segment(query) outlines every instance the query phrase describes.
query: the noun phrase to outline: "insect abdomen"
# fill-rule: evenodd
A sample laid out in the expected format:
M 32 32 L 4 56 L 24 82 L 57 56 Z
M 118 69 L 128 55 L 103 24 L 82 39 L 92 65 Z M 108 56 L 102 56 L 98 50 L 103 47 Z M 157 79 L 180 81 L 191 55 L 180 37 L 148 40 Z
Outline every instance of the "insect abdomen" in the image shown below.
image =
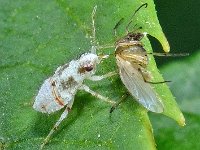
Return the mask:
M 51 78 L 47 79 L 46 79 L 40 89 L 37 96 L 36 95 L 35 101 L 33 107 L 35 110 L 45 113 L 49 113 L 49 114 L 58 110 L 64 107 L 64 105 L 65 105 L 63 101 L 62 101 L 57 97 L 55 97 L 54 92 L 52 87 L 52 83 L 50 79 Z

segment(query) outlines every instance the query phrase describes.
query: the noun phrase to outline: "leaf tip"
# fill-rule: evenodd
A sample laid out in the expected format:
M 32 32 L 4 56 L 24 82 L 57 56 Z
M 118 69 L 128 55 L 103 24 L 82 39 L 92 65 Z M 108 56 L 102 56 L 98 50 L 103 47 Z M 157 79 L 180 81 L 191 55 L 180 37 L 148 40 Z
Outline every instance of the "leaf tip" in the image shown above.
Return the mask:
M 165 36 L 165 38 L 166 40 L 162 42 L 161 43 L 164 51 L 167 53 L 170 51 L 170 46 L 166 38 Z
M 182 113 L 181 114 L 179 121 L 178 119 L 178 124 L 183 127 L 186 125 L 185 120 L 185 119 Z
M 160 42 L 163 48 L 164 52 L 168 53 L 170 50 L 170 46 L 168 41 L 164 33 L 162 31 L 160 35 L 156 37 Z
M 163 48 L 164 52 L 168 53 L 170 50 L 170 46 L 168 41 L 165 35 L 162 30 L 160 32 L 155 34 L 156 33 L 149 34 L 152 36 L 156 38 L 161 44 Z

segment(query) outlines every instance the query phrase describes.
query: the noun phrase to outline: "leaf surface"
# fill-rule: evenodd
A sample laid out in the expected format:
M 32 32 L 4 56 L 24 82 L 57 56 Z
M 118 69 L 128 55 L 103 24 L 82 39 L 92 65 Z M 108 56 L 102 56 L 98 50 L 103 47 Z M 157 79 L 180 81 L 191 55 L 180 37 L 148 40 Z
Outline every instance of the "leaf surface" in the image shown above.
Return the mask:
M 83 53 L 89 51 L 91 46 L 89 37 L 91 34 L 91 13 L 95 5 L 97 5 L 96 22 L 97 39 L 100 45 L 114 43 L 113 28 L 118 20 L 123 17 L 130 18 L 133 13 L 144 1 L 132 0 L 120 1 L 116 2 L 112 0 L 102 1 L 92 1 L 87 0 L 83 2 L 77 0 L 75 1 L 64 0 L 50 1 L 22 1 L 0 0 L 0 16 L 2 20 L 0 23 L 0 90 L 1 95 L 0 100 L 0 148 L 11 149 L 37 149 L 52 127 L 59 117 L 63 110 L 48 116 L 35 111 L 30 104 L 34 99 L 40 86 L 46 78 L 52 75 L 55 69 L 59 66 L 79 57 Z M 110 115 L 109 110 L 111 106 L 84 92 L 78 92 L 75 98 L 75 102 L 68 118 L 61 124 L 49 143 L 45 148 L 48 149 L 95 149 L 99 148 L 104 149 L 133 149 L 156 149 L 151 126 L 146 110 L 142 107 L 130 97 L 126 102 L 122 104 Z M 150 34 L 160 40 L 166 52 L 169 48 L 168 43 L 162 31 L 156 16 L 154 5 L 152 0 L 147 0 L 148 7 L 139 11 L 135 18 L 133 25 L 137 22 L 138 26 L 142 26 L 144 31 Z M 94 90 L 103 95 L 115 100 L 119 100 L 126 91 L 118 76 L 99 82 L 85 82 Z M 170 95 L 164 101 L 166 109 L 164 114 L 170 116 L 180 123 L 180 119 L 181 113 L 176 104 L 170 92 L 164 84 L 163 87 L 155 89 L 164 95 Z M 117 69 L 115 61 L 112 57 L 99 65 L 98 74 L 104 74 Z M 149 67 L 156 79 L 162 79 L 155 67 L 155 62 L 152 60 Z M 151 52 L 151 47 L 147 39 L 144 39 L 145 48 Z M 125 25 L 122 25 L 118 35 L 120 36 L 125 33 Z M 113 54 L 114 50 L 111 49 L 103 52 Z M 124 24 L 129 22 L 128 18 Z

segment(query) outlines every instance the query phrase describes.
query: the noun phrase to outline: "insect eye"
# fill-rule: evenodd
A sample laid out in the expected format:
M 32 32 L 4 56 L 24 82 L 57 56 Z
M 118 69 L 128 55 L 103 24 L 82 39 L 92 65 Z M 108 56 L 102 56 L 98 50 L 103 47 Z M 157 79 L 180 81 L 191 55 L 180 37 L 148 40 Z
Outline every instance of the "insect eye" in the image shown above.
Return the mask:
M 85 70 L 88 72 L 92 71 L 93 70 L 93 66 L 88 66 L 84 68 L 86 69 Z

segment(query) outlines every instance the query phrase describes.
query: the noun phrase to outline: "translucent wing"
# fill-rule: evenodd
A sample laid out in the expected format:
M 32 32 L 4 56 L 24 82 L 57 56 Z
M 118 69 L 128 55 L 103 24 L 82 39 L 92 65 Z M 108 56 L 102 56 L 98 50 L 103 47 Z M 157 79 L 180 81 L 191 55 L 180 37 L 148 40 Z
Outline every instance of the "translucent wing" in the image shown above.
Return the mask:
M 150 111 L 154 112 L 159 113 L 163 112 L 163 105 L 161 101 L 159 99 L 149 83 L 144 82 L 143 78 L 140 72 L 135 68 L 128 62 L 117 56 L 116 56 L 119 69 L 120 76 L 122 81 L 126 87 L 133 97 L 135 97 L 137 101 Z

